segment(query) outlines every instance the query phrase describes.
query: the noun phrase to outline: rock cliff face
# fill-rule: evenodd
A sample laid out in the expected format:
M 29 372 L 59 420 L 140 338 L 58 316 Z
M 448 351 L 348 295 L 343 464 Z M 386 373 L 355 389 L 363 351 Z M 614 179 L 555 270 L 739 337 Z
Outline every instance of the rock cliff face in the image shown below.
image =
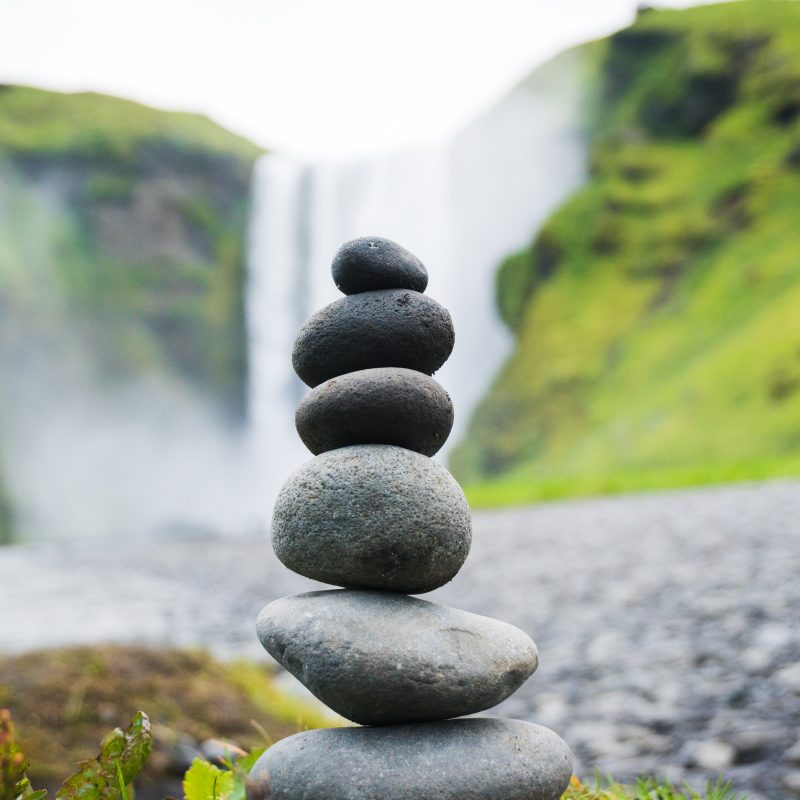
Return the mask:
M 496 282 L 500 312 L 516 337 L 515 351 L 474 417 L 465 440 L 450 463 L 459 480 L 483 484 L 470 499 L 490 503 L 575 493 L 664 486 L 784 474 L 800 470 L 797 448 L 800 401 L 800 260 L 796 210 L 800 202 L 800 9 L 796 2 L 744 2 L 674 11 L 644 10 L 633 26 L 587 48 L 595 62 L 593 128 L 588 183 L 550 218 L 529 248 L 506 259 Z
M 21 375 L 35 362 L 50 370 L 74 357 L 76 370 L 86 371 L 94 384 L 117 386 L 127 381 L 166 376 L 190 389 L 234 422 L 243 412 L 246 362 L 243 306 L 246 238 L 250 173 L 259 149 L 202 117 L 158 111 L 126 101 L 94 94 L 70 95 L 8 85 L 0 90 L 0 301 L 2 305 L 0 367 L 5 387 L 0 394 L 0 421 L 12 425 L 3 409 L 20 402 Z M 56 375 L 50 390 L 59 393 Z M 6 475 L 15 468 L 7 462 Z

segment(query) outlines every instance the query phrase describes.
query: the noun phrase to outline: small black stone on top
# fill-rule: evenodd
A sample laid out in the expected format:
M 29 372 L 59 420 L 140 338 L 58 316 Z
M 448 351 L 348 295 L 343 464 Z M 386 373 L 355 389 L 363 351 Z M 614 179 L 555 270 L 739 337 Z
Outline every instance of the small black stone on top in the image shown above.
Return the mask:
M 420 292 L 424 292 L 428 282 L 427 270 L 419 259 L 400 245 L 384 237 L 360 237 L 342 245 L 333 260 L 331 270 L 335 284 L 346 296 L 368 291 L 387 289 L 408 289 Z

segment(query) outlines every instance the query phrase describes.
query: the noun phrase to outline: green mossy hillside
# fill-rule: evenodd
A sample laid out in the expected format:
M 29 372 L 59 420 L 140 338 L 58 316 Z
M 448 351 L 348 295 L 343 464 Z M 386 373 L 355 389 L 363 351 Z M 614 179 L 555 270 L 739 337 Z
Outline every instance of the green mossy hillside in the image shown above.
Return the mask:
M 64 93 L 23 86 L 0 85 L 0 150 L 18 155 L 27 155 L 34 158 L 51 158 L 61 155 L 71 159 L 81 156 L 92 162 L 99 160 L 136 162 L 140 150 L 146 143 L 163 144 L 187 154 L 216 154 L 226 157 L 233 156 L 245 162 L 252 162 L 262 151 L 247 139 L 231 133 L 203 115 L 159 110 L 128 100 L 92 92 Z
M 66 94 L 6 85 L 0 92 L 0 204 L 0 288 L 26 319 L 35 305 L 38 317 L 48 315 L 41 298 L 58 290 L 57 303 L 81 323 L 96 344 L 101 365 L 114 379 L 162 370 L 184 378 L 235 415 L 242 411 L 245 363 L 243 296 L 250 176 L 259 148 L 201 116 L 161 111 L 124 100 L 93 93 Z
M 589 47 L 596 64 L 588 182 L 551 217 L 529 248 L 508 258 L 497 272 L 498 307 L 516 337 L 513 354 L 471 421 L 466 439 L 454 452 L 450 464 L 476 504 L 495 504 L 575 494 L 800 474 L 800 4 L 785 0 L 746 0 L 678 11 L 644 10 L 631 27 Z
M 26 365 L 42 362 L 44 371 L 53 370 L 52 386 L 44 388 L 56 399 L 60 390 L 57 369 L 71 379 L 83 370 L 85 383 L 101 391 L 159 384 L 193 397 L 233 425 L 243 419 L 246 378 L 246 350 L 244 305 L 247 234 L 251 172 L 261 149 L 201 116 L 156 110 L 136 103 L 93 93 L 67 94 L 17 86 L 1 86 L 0 91 L 0 444 L 3 426 L 15 426 L 4 411 L 24 403 L 17 382 Z M 9 537 L 14 499 L 0 488 L 0 542 Z M 0 470 L 12 486 L 14 465 L 0 445 Z

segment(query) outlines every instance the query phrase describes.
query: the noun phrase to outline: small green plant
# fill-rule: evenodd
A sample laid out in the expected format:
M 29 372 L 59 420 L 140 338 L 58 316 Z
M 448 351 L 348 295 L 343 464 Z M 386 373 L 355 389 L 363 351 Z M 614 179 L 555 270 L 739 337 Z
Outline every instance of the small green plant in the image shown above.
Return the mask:
M 658 780 L 648 777 L 639 778 L 633 786 L 620 784 L 610 777 L 603 779 L 597 774 L 593 785 L 587 785 L 574 776 L 561 800 L 738 800 L 746 800 L 734 792 L 730 784 L 719 779 L 716 783 L 708 783 L 704 792 L 700 794 L 687 786 L 679 789 L 666 780 Z
M 42 800 L 46 793 L 44 790 L 34 791 L 27 776 L 28 763 L 16 739 L 14 727 L 10 712 L 6 709 L 0 709 L 0 800 Z
M 67 779 L 54 796 L 59 800 L 128 800 L 127 788 L 143 768 L 152 748 L 152 736 L 148 717 L 142 712 L 138 712 L 126 730 L 114 729 L 102 741 L 100 754 L 95 758 L 81 762 L 77 771 Z M 28 763 L 17 740 L 10 712 L 6 709 L 0 709 L 0 800 L 43 800 L 47 790 L 33 790 L 27 777 Z
M 114 729 L 103 740 L 100 754 L 95 758 L 81 762 L 79 770 L 68 778 L 56 794 L 56 800 L 127 800 L 127 788 L 141 771 L 152 749 L 152 736 L 148 717 L 140 710 L 126 730 Z
M 223 763 L 226 769 L 222 769 L 204 760 L 196 758 L 184 777 L 183 785 L 185 800 L 245 800 L 247 776 L 254 763 L 264 751 L 265 747 L 259 747 L 248 753 L 238 755 L 232 751 Z
M 130 787 L 143 768 L 151 752 L 153 742 L 150 724 L 147 715 L 139 711 L 126 730 L 115 729 L 105 736 L 98 756 L 81 762 L 77 771 L 67 779 L 55 795 L 56 800 L 128 800 L 133 797 Z M 223 768 L 196 757 L 182 780 L 185 800 L 244 800 L 247 776 L 254 763 L 265 750 L 264 746 L 255 747 L 247 753 L 230 744 L 230 748 L 221 762 Z M 17 740 L 10 712 L 6 709 L 0 709 L 0 800 L 45 800 L 46 790 L 33 791 L 26 774 L 28 763 Z M 263 738 L 269 742 L 267 732 L 255 724 Z

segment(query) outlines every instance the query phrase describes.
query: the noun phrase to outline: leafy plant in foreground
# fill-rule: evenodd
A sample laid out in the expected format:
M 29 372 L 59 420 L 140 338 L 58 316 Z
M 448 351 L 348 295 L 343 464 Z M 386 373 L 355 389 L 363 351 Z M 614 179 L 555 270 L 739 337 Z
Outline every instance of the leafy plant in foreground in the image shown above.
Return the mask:
M 119 796 L 123 800 L 127 800 L 126 786 L 130 785 L 143 768 L 152 748 L 152 736 L 148 716 L 139 711 L 125 732 L 118 728 L 110 732 L 103 740 L 100 754 L 95 758 L 81 762 L 79 770 L 68 778 L 56 794 L 57 800 L 116 800 Z
M 264 748 L 257 748 L 233 761 L 232 755 L 223 763 L 228 769 L 223 769 L 196 757 L 184 778 L 183 787 L 186 800 L 245 800 L 245 790 L 248 773 L 260 755 L 264 752 Z
M 140 710 L 125 731 L 118 728 L 106 735 L 101 744 L 101 753 L 95 758 L 80 762 L 79 770 L 68 778 L 56 794 L 56 800 L 128 800 L 127 788 L 141 771 L 150 753 L 152 746 L 152 736 L 148 716 Z M 26 774 L 28 763 L 16 738 L 10 712 L 6 709 L 0 709 L 0 800 L 43 800 L 47 790 L 33 791 Z
M 42 800 L 46 793 L 44 790 L 34 791 L 31 786 L 26 774 L 28 763 L 16 739 L 14 727 L 10 712 L 6 709 L 0 709 L 0 800 Z

